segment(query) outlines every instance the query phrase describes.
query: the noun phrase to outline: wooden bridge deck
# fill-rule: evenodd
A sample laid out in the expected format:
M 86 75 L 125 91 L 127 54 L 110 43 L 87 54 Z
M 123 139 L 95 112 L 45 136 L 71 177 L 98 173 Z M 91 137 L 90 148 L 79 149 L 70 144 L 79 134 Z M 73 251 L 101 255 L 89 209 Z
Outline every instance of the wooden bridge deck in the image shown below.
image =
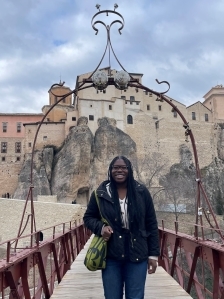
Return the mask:
M 87 270 L 83 263 L 84 258 L 88 247 L 91 241 L 89 240 L 72 265 L 70 270 L 64 275 L 62 282 L 55 288 L 51 299 L 79 299 L 83 298 L 88 299 L 104 299 L 101 277 L 101 271 L 91 272 Z M 184 291 L 181 287 L 162 267 L 158 267 L 156 273 L 152 275 L 147 275 L 146 285 L 145 290 L 145 299 L 166 299 L 170 298 L 175 299 L 188 299 L 193 298 Z

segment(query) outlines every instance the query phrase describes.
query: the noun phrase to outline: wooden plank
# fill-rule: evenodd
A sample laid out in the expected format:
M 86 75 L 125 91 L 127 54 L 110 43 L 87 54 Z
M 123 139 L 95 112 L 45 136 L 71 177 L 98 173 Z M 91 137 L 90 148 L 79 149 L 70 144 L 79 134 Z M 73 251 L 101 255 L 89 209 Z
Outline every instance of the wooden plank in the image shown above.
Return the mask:
M 101 271 L 91 272 L 87 270 L 83 263 L 85 255 L 90 243 L 91 238 L 87 243 L 82 251 L 81 251 L 72 265 L 70 270 L 66 273 L 61 282 L 55 289 L 51 299 L 75 299 L 102 299 L 104 298 L 102 282 L 101 277 Z M 158 267 L 156 273 L 151 275 L 147 275 L 145 290 L 145 299 L 165 299 L 191 299 L 192 297 L 188 294 L 181 287 L 162 267 Z

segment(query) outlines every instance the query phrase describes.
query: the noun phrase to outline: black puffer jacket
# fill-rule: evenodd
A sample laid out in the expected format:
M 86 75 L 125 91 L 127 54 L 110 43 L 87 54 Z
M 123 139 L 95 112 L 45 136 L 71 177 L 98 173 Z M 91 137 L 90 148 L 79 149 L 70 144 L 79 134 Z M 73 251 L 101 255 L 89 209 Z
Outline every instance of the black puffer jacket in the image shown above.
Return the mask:
M 125 231 L 118 223 L 113 200 L 108 194 L 106 188 L 108 181 L 104 181 L 97 189 L 97 195 L 99 199 L 99 203 L 102 216 L 106 219 L 113 230 L 113 233 L 108 242 L 107 257 L 113 258 L 119 260 L 128 259 L 133 262 L 138 262 L 148 258 L 148 256 L 159 256 L 160 253 L 159 248 L 158 227 L 153 203 L 149 192 L 145 186 L 140 184 L 136 180 L 135 184 L 138 206 L 141 217 L 141 221 L 136 226 L 133 222 L 131 226 L 132 227 L 131 231 Z M 90 198 L 90 202 L 89 203 L 83 219 L 86 227 L 89 229 L 95 234 L 100 236 L 103 225 L 94 192 L 93 192 Z

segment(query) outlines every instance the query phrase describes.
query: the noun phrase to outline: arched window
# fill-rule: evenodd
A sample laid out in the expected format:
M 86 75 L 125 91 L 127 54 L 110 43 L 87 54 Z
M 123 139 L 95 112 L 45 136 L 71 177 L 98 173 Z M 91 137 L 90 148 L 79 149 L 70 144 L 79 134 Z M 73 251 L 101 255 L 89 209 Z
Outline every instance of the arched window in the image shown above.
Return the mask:
M 133 117 L 130 115 L 128 115 L 127 118 L 127 123 L 129 124 L 133 124 Z

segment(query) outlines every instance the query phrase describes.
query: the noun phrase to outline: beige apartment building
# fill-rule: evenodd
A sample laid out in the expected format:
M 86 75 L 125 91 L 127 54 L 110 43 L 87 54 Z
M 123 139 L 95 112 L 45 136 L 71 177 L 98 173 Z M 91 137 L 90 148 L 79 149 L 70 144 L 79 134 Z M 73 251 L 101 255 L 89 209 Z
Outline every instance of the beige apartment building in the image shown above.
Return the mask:
M 25 138 L 26 132 L 24 124 L 29 123 L 37 123 L 42 119 L 43 115 L 42 113 L 33 114 L 23 113 L 14 113 L 16 114 L 8 113 L 0 113 L 0 144 L 1 148 L 0 155 L 0 183 L 1 189 L 0 196 L 7 197 L 11 197 L 13 194 L 18 180 L 18 176 L 21 170 L 23 163 L 26 150 Z M 31 144 L 28 143 L 27 146 L 31 148 Z
M 117 127 L 129 135 L 137 144 L 137 155 L 143 159 L 146 154 L 157 152 L 163 161 L 168 161 L 168 166 L 179 162 L 180 158 L 178 150 L 179 146 L 185 142 L 183 122 L 177 113 L 165 102 L 158 101 L 156 96 L 146 91 L 129 87 L 126 91 L 121 91 L 112 86 L 108 86 L 106 92 L 98 91 L 92 87 L 79 91 L 75 97 L 69 95 L 49 112 L 39 132 L 35 149 L 41 149 L 48 145 L 54 145 L 60 147 L 69 133 L 70 128 L 76 126 L 79 118 L 85 115 L 88 119 L 88 126 L 94 135 L 98 127 L 98 120 L 104 117 L 115 119 Z M 42 109 L 42 114 L 0 114 L 0 122 L 1 128 L 0 132 L 1 148 L 0 165 L 1 163 L 0 182 L 2 195 L 12 195 L 16 189 L 17 181 L 23 162 L 24 154 L 31 153 L 35 134 L 41 119 L 62 96 L 72 91 L 69 87 L 53 87 L 53 93 L 49 92 L 48 103 Z M 214 131 L 215 124 L 224 120 L 224 87 L 213 87 L 204 97 L 204 103 L 198 102 L 188 107 L 178 101 L 171 99 L 187 120 L 194 134 L 199 155 L 200 167 L 207 166 L 217 154 L 217 149 Z M 76 86 L 80 86 L 85 78 L 89 77 L 91 72 L 77 77 Z M 130 74 L 141 82 L 143 74 Z M 112 74 L 117 71 L 111 70 Z M 187 143 L 190 149 L 191 144 Z

